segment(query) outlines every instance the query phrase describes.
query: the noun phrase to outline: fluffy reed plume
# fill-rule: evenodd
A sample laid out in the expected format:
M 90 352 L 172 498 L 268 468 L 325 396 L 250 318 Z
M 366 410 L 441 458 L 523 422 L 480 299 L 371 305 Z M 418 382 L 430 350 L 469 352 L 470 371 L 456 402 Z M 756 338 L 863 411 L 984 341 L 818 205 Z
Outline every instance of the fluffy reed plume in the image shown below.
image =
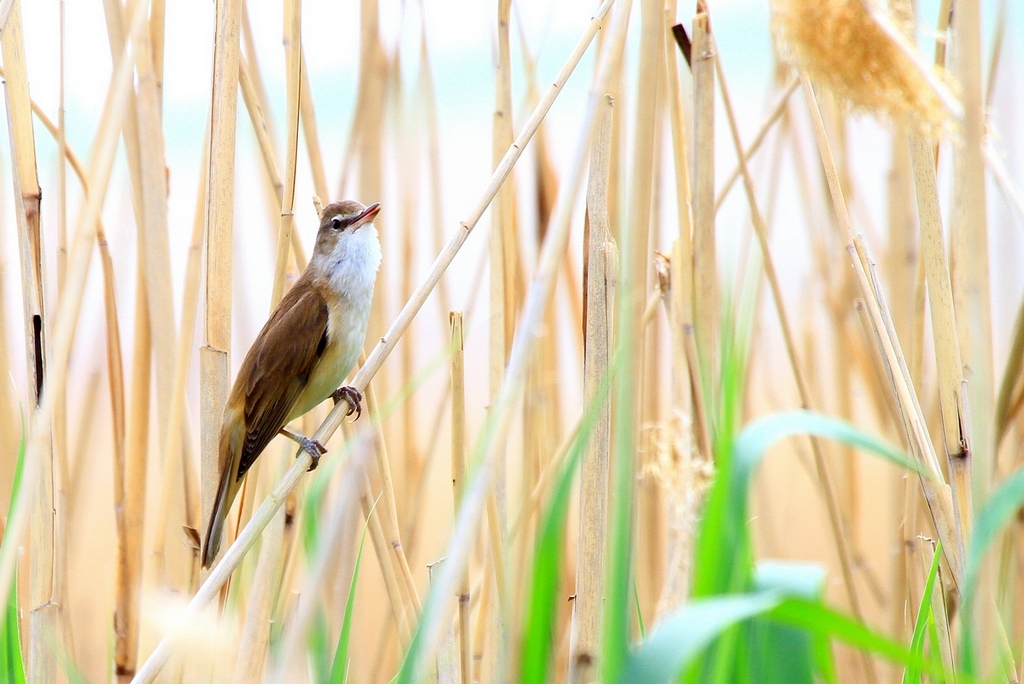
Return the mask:
M 948 77 L 945 72 L 928 66 L 914 45 L 905 38 L 895 19 L 874 0 L 822 0 L 811 2 L 800 0 L 771 0 L 772 26 L 778 52 L 783 60 L 797 67 L 817 83 L 825 85 L 855 109 L 885 114 L 895 119 L 912 122 L 924 131 L 936 133 L 950 128 L 950 113 L 956 114 L 958 106 L 948 90 Z

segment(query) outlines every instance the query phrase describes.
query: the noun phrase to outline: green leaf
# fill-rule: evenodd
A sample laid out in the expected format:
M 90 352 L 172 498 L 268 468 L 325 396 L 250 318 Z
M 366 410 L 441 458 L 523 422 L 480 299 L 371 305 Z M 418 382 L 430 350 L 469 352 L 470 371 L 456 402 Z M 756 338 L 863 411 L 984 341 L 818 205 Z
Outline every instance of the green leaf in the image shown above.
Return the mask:
M 909 650 L 918 658 L 923 659 L 925 634 L 928 626 L 932 621 L 932 615 L 931 602 L 942 550 L 941 542 L 938 542 L 934 551 L 932 562 L 921 599 Z M 904 684 L 920 682 L 920 669 L 913 665 L 909 665 L 904 671 L 903 680 Z M 937 644 L 933 643 L 933 647 L 937 648 Z
M 623 684 L 662 684 L 673 679 L 699 654 L 728 628 L 754 616 L 766 613 L 780 604 L 782 597 L 776 591 L 750 594 L 741 594 L 697 600 L 688 604 L 670 616 L 653 630 L 650 634 L 628 658 L 624 673 L 620 680 Z
M 352 618 L 354 609 L 354 601 L 366 536 L 370 518 L 373 514 L 380 497 L 379 495 L 370 510 L 363 528 L 351 579 L 342 626 L 335 653 L 329 679 L 330 684 L 343 684 L 347 681 L 348 671 L 348 653 L 351 635 Z
M 3 681 L 13 684 L 23 684 L 26 680 L 20 638 L 20 629 L 17 599 L 17 570 L 15 570 L 7 600 L 0 638 L 0 668 L 2 668 Z M 7 520 L 11 520 L 21 492 L 21 486 L 26 450 L 26 440 L 24 422 L 24 416 L 22 416 L 22 434 L 19 445 Z M 9 543 L 5 536 L 3 543 Z
M 816 665 L 815 636 L 803 630 L 759 617 L 752 620 L 747 628 L 751 642 L 748 666 L 749 677 L 752 681 L 769 682 L 785 682 L 793 684 L 814 682 Z M 775 561 L 764 561 L 758 564 L 754 580 L 756 589 L 761 592 L 774 590 L 784 595 L 800 597 L 809 601 L 820 602 L 824 586 L 825 570 L 819 565 L 806 563 Z
M 520 664 L 520 681 L 530 684 L 541 684 L 550 681 L 549 674 L 554 644 L 554 633 L 560 602 L 557 594 L 561 573 L 565 524 L 576 473 L 585 451 L 595 423 L 608 397 L 609 379 L 604 378 L 587 406 L 580 427 L 568 451 L 540 524 L 534 557 L 533 568 L 530 584 L 528 612 L 524 630 Z
M 966 673 L 976 675 L 978 664 L 976 660 L 972 611 L 978 582 L 978 577 L 987 551 L 996 537 L 1024 505 L 1024 467 L 1016 471 L 998 486 L 978 513 L 970 539 L 970 544 L 964 577 L 963 598 L 963 614 L 966 626 L 961 632 L 961 665 Z

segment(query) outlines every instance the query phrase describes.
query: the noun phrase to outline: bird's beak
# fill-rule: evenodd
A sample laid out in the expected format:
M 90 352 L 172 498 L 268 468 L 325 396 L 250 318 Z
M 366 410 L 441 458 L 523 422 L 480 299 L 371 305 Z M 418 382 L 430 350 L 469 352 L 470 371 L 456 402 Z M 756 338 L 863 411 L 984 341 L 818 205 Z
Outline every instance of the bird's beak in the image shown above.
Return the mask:
M 354 231 L 363 225 L 372 222 L 380 210 L 381 206 L 379 202 L 376 202 L 367 207 L 353 219 L 350 225 Z

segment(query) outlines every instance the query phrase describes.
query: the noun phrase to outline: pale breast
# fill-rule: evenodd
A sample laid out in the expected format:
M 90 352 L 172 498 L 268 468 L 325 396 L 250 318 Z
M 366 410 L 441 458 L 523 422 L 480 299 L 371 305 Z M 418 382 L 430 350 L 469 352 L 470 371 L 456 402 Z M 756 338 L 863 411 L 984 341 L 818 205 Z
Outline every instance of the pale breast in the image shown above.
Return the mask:
M 373 295 L 375 278 L 380 262 L 380 247 L 373 225 L 361 227 L 360 232 L 367 231 L 360 247 L 365 249 L 365 253 L 356 255 L 350 251 L 345 258 L 331 264 L 327 271 L 329 275 L 317 282 L 328 304 L 328 342 L 307 383 L 289 416 L 289 421 L 305 413 L 329 397 L 343 382 L 355 364 L 363 347 Z

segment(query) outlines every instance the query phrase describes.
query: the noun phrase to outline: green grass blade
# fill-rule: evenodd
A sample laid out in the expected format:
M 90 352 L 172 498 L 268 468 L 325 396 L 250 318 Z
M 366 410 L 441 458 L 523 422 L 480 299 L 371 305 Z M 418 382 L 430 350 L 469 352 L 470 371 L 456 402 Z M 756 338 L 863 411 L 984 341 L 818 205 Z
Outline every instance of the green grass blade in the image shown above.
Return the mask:
M 561 576 L 562 555 L 566 517 L 575 474 L 586 442 L 577 438 L 559 476 L 549 504 L 540 525 L 528 598 L 529 603 L 521 652 L 520 671 L 521 681 L 525 684 L 542 684 L 548 680 L 551 663 L 556 619 L 559 611 L 558 589 Z
M 753 594 L 742 594 L 704 599 L 693 601 L 674 613 L 657 626 L 628 658 L 624 674 L 620 681 L 624 684 L 663 684 L 674 678 L 727 629 L 756 615 L 764 614 L 778 606 L 783 599 L 777 592 L 762 592 Z
M 771 620 L 803 629 L 822 636 L 839 639 L 860 650 L 878 655 L 904 667 L 913 666 L 940 681 L 953 681 L 953 673 L 945 671 L 941 663 L 937 660 L 918 657 L 907 647 L 845 615 L 818 602 L 790 596 L 779 603 L 767 616 Z M 956 682 L 963 683 L 972 679 L 956 676 Z
M 20 638 L 20 629 L 17 599 L 17 572 L 15 571 L 9 593 L 2 627 L 3 633 L 0 637 L 0 664 L 3 674 L 3 681 L 13 684 L 23 684 L 26 680 Z M 24 419 L 22 419 L 22 434 L 19 445 L 7 520 L 11 519 L 21 492 L 21 485 L 26 449 Z M 8 541 L 5 537 L 4 544 Z
M 986 552 L 996 537 L 1015 516 L 1024 503 L 1024 467 L 1016 471 L 995 489 L 991 496 L 978 513 L 970 539 L 970 544 L 964 578 L 962 615 L 965 622 L 965 628 L 961 629 L 961 665 L 966 672 L 972 675 L 976 674 L 978 665 L 976 657 L 972 625 L 972 612 L 979 575 Z
M 923 659 L 925 637 L 928 625 L 932 622 L 931 601 L 938 570 L 941 553 L 941 542 L 937 542 L 931 565 L 922 596 L 910 645 L 910 651 L 917 657 Z M 920 681 L 920 671 L 916 666 L 910 665 L 904 670 L 903 683 L 908 684 Z
M 570 447 L 541 521 L 535 550 L 533 573 L 530 581 L 529 602 L 520 661 L 520 681 L 531 684 L 542 684 L 548 681 L 554 646 L 554 633 L 559 603 L 557 594 L 560 581 L 566 519 L 576 473 L 601 410 L 607 400 L 610 388 L 610 377 L 604 377 L 587 406 L 580 427 Z M 609 367 L 609 376 L 614 372 L 615 362 Z
M 348 654 L 351 635 L 352 619 L 356 589 L 370 516 L 372 516 L 380 497 L 378 496 L 370 510 L 363 528 L 351 579 L 342 626 L 331 668 L 329 680 L 330 684 L 343 684 L 347 681 L 348 671 Z

